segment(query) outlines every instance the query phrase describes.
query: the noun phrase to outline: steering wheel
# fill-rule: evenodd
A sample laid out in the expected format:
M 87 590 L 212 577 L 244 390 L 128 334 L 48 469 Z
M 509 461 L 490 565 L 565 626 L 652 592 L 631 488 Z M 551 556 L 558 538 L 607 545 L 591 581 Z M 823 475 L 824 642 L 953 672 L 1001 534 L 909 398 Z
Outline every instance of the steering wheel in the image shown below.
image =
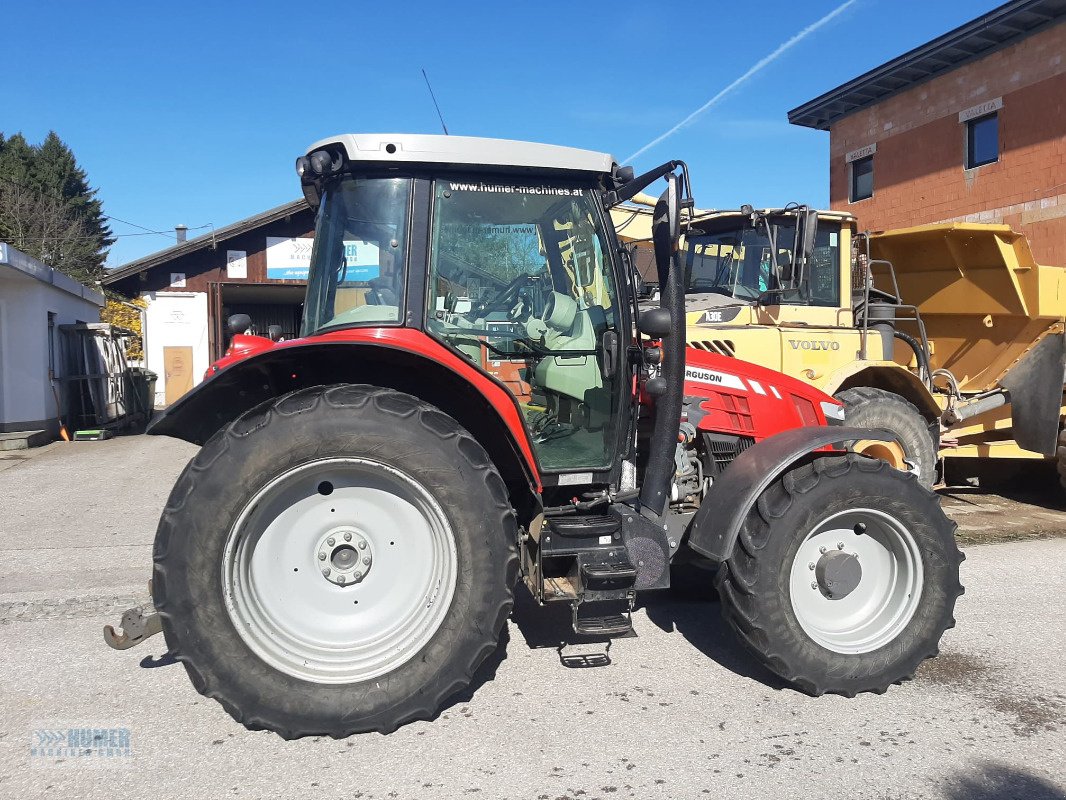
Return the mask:
M 476 319 L 494 311 L 506 311 L 509 319 L 513 321 L 517 319 L 514 309 L 522 289 L 533 284 L 533 279 L 527 273 L 518 276 L 497 293 L 494 297 L 487 301 L 478 304 L 472 308 L 468 315 L 469 319 Z

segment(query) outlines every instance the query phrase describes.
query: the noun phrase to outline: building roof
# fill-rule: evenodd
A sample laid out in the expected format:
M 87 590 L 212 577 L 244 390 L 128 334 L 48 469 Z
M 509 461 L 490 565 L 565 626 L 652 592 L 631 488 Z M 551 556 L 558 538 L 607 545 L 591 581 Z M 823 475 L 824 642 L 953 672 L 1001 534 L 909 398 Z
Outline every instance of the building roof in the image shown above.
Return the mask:
M 791 124 L 825 130 L 840 119 L 856 111 L 876 104 L 897 93 L 1017 42 L 1042 29 L 1066 20 L 1066 0 L 1013 0 L 842 85 L 790 111 L 787 116 Z
M 307 152 L 335 144 L 341 145 L 350 161 L 376 164 L 407 163 L 425 163 L 466 166 L 556 170 L 560 171 L 603 174 L 611 172 L 614 160 L 610 154 L 562 146 L 513 140 L 459 136 L 408 134 L 360 134 L 337 135 L 312 144 Z
M 109 272 L 102 280 L 103 285 L 110 285 L 143 271 L 204 248 L 217 246 L 221 242 L 302 211 L 311 211 L 305 200 L 301 199 L 287 203 L 231 224 L 207 234 L 182 242 L 119 267 Z
M 0 242 L 0 273 L 8 269 L 51 286 L 100 307 L 104 305 L 105 299 L 103 294 L 75 280 L 67 275 L 20 251 L 8 244 Z

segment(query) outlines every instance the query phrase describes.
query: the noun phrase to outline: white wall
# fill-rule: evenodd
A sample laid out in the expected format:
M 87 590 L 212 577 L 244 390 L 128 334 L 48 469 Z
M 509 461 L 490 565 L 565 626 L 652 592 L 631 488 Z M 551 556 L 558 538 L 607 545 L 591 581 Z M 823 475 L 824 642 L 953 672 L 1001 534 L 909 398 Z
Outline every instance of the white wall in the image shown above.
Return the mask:
M 43 421 L 54 423 L 58 416 L 51 385 L 48 378 L 48 312 L 56 313 L 55 358 L 57 376 L 63 373 L 59 326 L 79 322 L 99 322 L 100 307 L 94 303 L 34 278 L 6 269 L 0 271 L 0 425 L 12 429 L 22 429 L 22 423 L 36 427 Z M 47 429 L 57 429 L 57 424 L 48 424 Z
M 188 346 L 193 348 L 194 385 L 198 384 L 209 365 L 208 326 L 208 309 L 207 294 L 203 292 L 184 292 L 169 291 L 148 293 L 141 295 L 147 303 L 145 318 L 145 351 L 146 367 L 159 375 L 156 387 L 155 405 L 160 406 L 165 403 L 165 378 L 163 348 L 169 346 Z

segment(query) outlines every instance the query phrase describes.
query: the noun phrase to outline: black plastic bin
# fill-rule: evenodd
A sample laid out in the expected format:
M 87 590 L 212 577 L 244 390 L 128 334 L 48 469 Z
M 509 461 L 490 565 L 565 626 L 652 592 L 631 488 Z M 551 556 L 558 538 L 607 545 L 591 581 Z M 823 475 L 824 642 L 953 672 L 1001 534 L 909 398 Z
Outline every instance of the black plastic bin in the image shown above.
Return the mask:
M 151 419 L 154 407 L 155 387 L 158 377 L 157 373 L 142 367 L 129 367 L 130 380 L 134 389 L 133 394 L 135 407 L 130 410 L 143 414 L 146 424 Z

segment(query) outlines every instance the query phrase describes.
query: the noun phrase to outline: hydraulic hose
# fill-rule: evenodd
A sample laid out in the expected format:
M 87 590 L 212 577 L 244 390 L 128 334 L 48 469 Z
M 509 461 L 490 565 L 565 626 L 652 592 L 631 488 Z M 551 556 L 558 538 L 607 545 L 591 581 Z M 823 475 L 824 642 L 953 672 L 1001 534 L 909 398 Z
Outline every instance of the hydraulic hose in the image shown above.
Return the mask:
M 931 372 L 929 359 L 927 354 L 919 341 L 908 334 L 897 330 L 893 330 L 894 337 L 904 341 L 912 350 L 915 354 L 919 368 L 923 376 L 923 380 L 927 382 L 931 381 Z

